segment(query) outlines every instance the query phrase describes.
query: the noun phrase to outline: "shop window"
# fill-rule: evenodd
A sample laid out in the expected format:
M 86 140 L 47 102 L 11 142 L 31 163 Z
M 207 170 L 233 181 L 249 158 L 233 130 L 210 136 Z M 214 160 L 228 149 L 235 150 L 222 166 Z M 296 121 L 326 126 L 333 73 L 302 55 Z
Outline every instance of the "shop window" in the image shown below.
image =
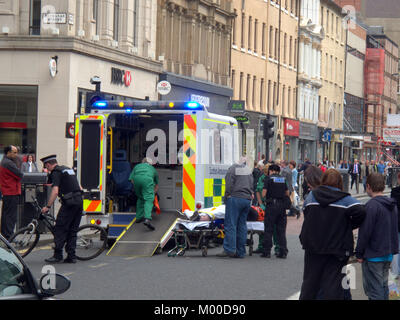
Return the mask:
M 6 86 L 0 85 L 0 154 L 2 154 L 5 146 L 9 145 L 13 145 L 19 148 L 22 154 L 35 153 L 36 149 L 37 123 L 38 90 L 36 86 Z
M 29 29 L 30 35 L 40 35 L 41 17 L 41 0 L 30 0 L 30 18 Z

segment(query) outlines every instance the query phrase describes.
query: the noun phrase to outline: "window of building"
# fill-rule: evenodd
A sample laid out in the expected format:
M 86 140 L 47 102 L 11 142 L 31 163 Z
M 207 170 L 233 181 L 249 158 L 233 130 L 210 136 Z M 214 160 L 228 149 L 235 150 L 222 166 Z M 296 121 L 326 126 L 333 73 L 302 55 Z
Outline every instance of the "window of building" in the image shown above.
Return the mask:
M 273 54 L 273 34 L 274 36 L 273 28 L 274 27 L 270 26 L 269 37 L 269 57 L 272 58 Z
M 334 34 L 334 13 L 332 13 L 331 16 L 331 35 L 333 38 Z
M 233 20 L 233 27 L 232 34 L 233 32 L 232 37 L 233 45 L 236 45 L 236 23 L 237 11 L 238 10 L 234 9 L 234 14 L 235 16 Z
M 271 80 L 268 80 L 267 97 L 267 104 L 266 109 L 268 110 L 266 110 L 268 113 L 271 108 Z
M 329 13 L 329 9 L 327 9 L 326 12 L 326 27 L 325 29 L 326 33 L 329 33 L 329 25 L 330 27 L 329 22 L 329 17 L 330 17 Z
M 264 111 L 264 82 L 265 82 L 263 78 L 261 78 L 260 87 L 260 111 Z
M 38 102 L 38 86 L 16 86 L 0 85 L 0 154 L 2 153 L 5 146 L 13 145 L 19 148 L 21 153 L 25 155 L 29 153 L 35 154 L 37 147 L 37 124 Z
M 100 34 L 100 29 L 99 12 L 99 0 L 93 0 L 93 7 L 92 9 L 93 21 L 95 21 L 95 34 L 98 35 Z
M 113 32 L 113 39 L 116 41 L 118 41 L 119 37 L 119 21 L 120 11 L 119 0 L 114 0 L 114 15 Z
M 30 0 L 30 20 L 29 29 L 30 35 L 40 35 L 41 19 L 41 0 Z
M 249 98 L 250 100 L 250 87 L 251 83 L 250 85 L 251 78 L 250 74 L 247 74 L 246 91 L 246 104 L 249 105 L 250 103 Z
M 292 36 L 290 36 L 289 43 L 289 66 L 290 66 L 294 65 L 292 63 L 293 55 L 292 57 L 293 51 L 293 47 L 292 49 L 293 44 L 293 40 Z
M 262 52 L 262 56 L 265 56 L 266 55 L 265 50 L 265 45 L 266 29 L 266 25 L 267 24 L 263 23 L 262 28 L 262 50 L 261 48 Z
M 321 12 L 320 19 L 320 25 L 323 26 L 324 26 L 324 11 L 322 6 L 320 12 Z
M 254 53 L 257 53 L 257 45 L 258 29 L 258 21 L 259 20 L 255 19 L 254 28 Z
M 252 37 L 252 17 L 250 16 L 249 15 L 248 31 L 248 50 L 251 50 L 252 48 L 252 43 L 251 45 Z
M 241 28 L 241 48 L 245 48 L 244 40 L 245 26 L 245 13 L 242 13 Z
M 286 103 L 285 99 L 286 101 L 286 87 L 287 86 L 283 85 L 282 92 L 282 101 L 281 99 L 282 113 L 283 115 L 287 115 Z
M 291 9 L 290 11 L 293 15 L 295 11 L 295 4 L 296 6 L 295 1 L 296 0 L 291 0 L 291 6 L 290 10 Z
M 234 91 L 235 93 L 235 71 L 236 70 L 232 69 L 231 78 L 231 87 Z
M 285 32 L 284 37 L 284 43 L 283 58 L 283 63 L 286 64 L 287 62 L 287 35 Z
M 295 39 L 294 46 L 294 60 L 293 64 L 295 68 L 297 68 L 298 56 L 297 52 L 298 46 L 298 41 L 299 40 Z
M 244 75 L 243 72 L 240 72 L 240 76 L 239 89 L 239 100 L 242 100 L 243 96 L 243 79 Z
M 278 83 L 274 82 L 273 89 L 273 99 L 271 108 L 274 112 L 277 110 L 275 110 L 277 95 L 277 84 Z
M 274 59 L 277 60 L 278 60 L 278 49 L 279 45 L 278 40 L 279 42 L 278 36 L 279 36 L 278 32 L 279 32 L 277 28 L 275 28 L 275 34 L 274 41 L 275 39 L 274 48 Z
M 257 85 L 257 81 L 256 76 L 253 76 L 253 80 L 252 97 L 252 104 L 254 110 L 256 107 L 256 95 Z
M 292 103 L 291 105 L 291 87 L 288 88 L 288 92 L 287 107 L 289 116 L 292 116 L 291 107 Z

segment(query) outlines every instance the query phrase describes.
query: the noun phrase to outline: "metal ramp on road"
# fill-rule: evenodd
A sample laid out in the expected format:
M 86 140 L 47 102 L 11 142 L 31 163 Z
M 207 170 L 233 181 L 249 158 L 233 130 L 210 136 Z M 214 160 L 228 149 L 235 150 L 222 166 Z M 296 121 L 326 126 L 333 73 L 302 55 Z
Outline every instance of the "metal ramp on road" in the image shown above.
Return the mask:
M 135 218 L 131 223 L 121 234 L 107 254 L 111 256 L 129 256 L 127 257 L 140 256 L 144 257 L 148 256 L 152 256 L 159 246 L 162 248 L 172 235 L 172 230 L 176 223 L 179 213 L 170 211 L 164 211 L 159 215 L 154 215 L 151 223 L 155 228 L 154 232 L 150 230 L 142 223 L 137 224 Z

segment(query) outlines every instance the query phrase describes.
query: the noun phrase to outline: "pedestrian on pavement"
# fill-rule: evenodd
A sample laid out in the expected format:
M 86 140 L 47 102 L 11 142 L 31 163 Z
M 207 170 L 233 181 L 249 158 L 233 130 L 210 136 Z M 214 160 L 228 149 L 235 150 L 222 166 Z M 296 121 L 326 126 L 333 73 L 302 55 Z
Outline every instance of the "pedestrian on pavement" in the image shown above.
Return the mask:
M 304 163 L 301 166 L 298 171 L 300 174 L 302 171 L 304 175 L 306 170 L 309 166 L 311 166 L 312 165 L 308 158 L 306 158 Z M 305 196 L 309 187 L 308 187 L 307 183 L 304 178 L 303 180 L 302 187 L 303 195 L 303 199 L 305 199 Z
M 21 171 L 25 173 L 26 172 L 31 173 L 35 173 L 39 172 L 37 166 L 36 162 L 34 160 L 34 156 L 31 154 L 30 153 L 27 157 L 26 161 L 22 163 L 21 167 Z
M 384 177 L 378 173 L 373 173 L 367 177 L 367 193 L 372 199 L 367 202 L 365 206 L 366 212 L 366 217 L 359 230 L 356 251 L 356 255 L 358 262 L 362 263 L 363 283 L 365 293 L 370 300 L 389 300 L 388 280 L 390 265 L 394 255 L 399 252 L 399 240 L 398 233 L 399 231 L 397 205 L 394 199 L 384 196 L 385 182 Z
M 277 243 L 279 247 L 279 253 L 275 256 L 285 259 L 288 253 L 286 237 L 286 229 L 287 221 L 286 210 L 290 208 L 291 204 L 289 196 L 289 191 L 286 179 L 280 175 L 280 167 L 277 165 L 271 165 L 269 168 L 271 175 L 264 180 L 264 185 L 262 194 L 265 199 L 265 206 L 266 208 L 264 220 L 264 253 L 260 256 L 266 258 L 271 258 L 272 241 L 274 228 L 274 224 L 276 227 L 276 233 Z
M 291 195 L 294 189 L 293 188 L 293 184 L 292 171 L 289 167 L 288 164 L 289 164 L 286 160 L 282 160 L 281 162 L 280 160 L 280 169 L 281 167 L 280 174 L 281 176 L 285 177 L 288 187 L 289 192 L 289 196 Z
M 263 175 L 259 178 L 256 189 L 256 196 L 258 204 L 265 213 L 266 206 L 265 208 L 265 198 L 262 197 L 262 192 L 264 184 L 265 179 L 269 174 L 269 170 L 270 164 L 268 164 L 264 166 L 263 171 Z M 258 248 L 252 253 L 261 254 L 264 252 L 263 245 L 264 239 L 264 235 L 262 232 L 260 235 L 259 233 L 259 237 Z
M 263 171 L 264 165 L 260 162 L 255 161 L 254 164 L 254 168 L 252 173 L 253 177 L 253 190 L 256 190 L 258 181 L 261 176 L 263 176 Z M 257 205 L 258 201 L 258 198 L 255 197 L 253 200 L 253 205 Z
M 391 192 L 391 198 L 395 199 L 397 204 L 398 214 L 400 213 L 400 171 L 397 175 L 397 187 L 393 188 Z M 394 257 L 392 265 L 392 271 L 394 275 L 398 278 L 400 275 L 400 254 L 398 254 Z M 400 217 L 398 217 L 399 227 L 399 242 L 400 240 Z M 400 241 L 399 244 L 400 246 Z
M 375 160 L 371 160 L 371 164 L 372 170 L 371 169 L 370 173 L 374 172 L 378 172 L 378 168 L 375 162 Z
M 159 178 L 158 174 L 156 170 L 153 166 L 153 159 L 146 157 L 142 160 L 142 163 L 136 165 L 133 169 L 128 179 L 133 183 L 135 193 L 137 197 L 136 208 L 136 223 L 140 223 L 143 222 L 146 227 L 152 231 L 156 228 L 151 224 L 152 216 L 152 212 L 154 204 L 155 193 L 157 193 L 158 189 Z
M 17 166 L 16 160 L 18 156 L 18 150 L 15 146 L 11 145 L 4 148 L 4 155 L 0 165 L 0 190 L 2 194 L 2 205 L 1 228 L 1 234 L 8 240 L 13 234 L 17 219 L 17 207 L 20 199 L 21 189 L 21 181 L 23 174 Z
M 356 184 L 356 189 L 358 194 L 359 192 L 359 180 L 360 170 L 360 166 L 357 159 L 355 159 L 353 164 L 350 165 L 348 171 L 348 172 L 351 176 L 351 185 L 350 189 L 352 190 L 354 183 Z
M 247 217 L 251 204 L 252 199 L 254 198 L 253 181 L 252 171 L 247 164 L 247 157 L 242 157 L 238 163 L 231 166 L 228 170 L 225 179 L 226 189 L 225 187 L 226 208 L 224 226 L 225 235 L 223 245 L 224 249 L 222 253 L 217 254 L 217 257 L 231 257 L 244 258 L 246 253 L 247 231 Z
M 365 217 L 364 207 L 347 193 L 343 192 L 343 183 L 341 175 L 336 169 L 328 169 L 322 176 L 321 186 L 312 190 L 305 200 L 304 220 L 300 236 L 300 241 L 305 252 L 303 281 L 301 289 L 300 300 L 313 300 L 318 298 L 325 300 L 345 300 L 345 290 L 342 286 L 342 282 L 345 275 L 342 272 L 353 252 L 353 229 L 358 228 Z
M 364 191 L 365 194 L 366 192 L 366 181 L 367 177 L 369 174 L 369 161 L 364 162 L 366 163 L 360 163 L 360 168 L 361 180 L 363 185 Z
M 303 193 L 303 197 L 305 200 L 310 191 L 320 186 L 323 173 L 322 170 L 317 167 L 312 165 L 308 167 L 304 174 L 304 180 L 306 184 L 307 188 L 305 193 Z
M 383 160 L 382 159 L 378 165 L 377 163 L 377 172 L 383 175 L 385 175 L 385 172 L 386 166 Z
M 340 167 L 340 169 L 347 169 L 348 171 L 349 167 L 349 163 L 348 165 L 347 160 L 344 160 Z
M 43 166 L 50 172 L 49 179 L 52 189 L 46 207 L 42 208 L 42 213 L 46 214 L 59 196 L 62 204 L 58 212 L 55 225 L 54 238 L 55 247 L 53 256 L 44 260 L 49 263 L 58 263 L 64 261 L 66 263 L 76 263 L 76 256 L 75 254 L 77 238 L 77 234 L 82 216 L 83 204 L 82 190 L 77 179 L 75 172 L 70 168 L 65 166 L 59 165 L 55 154 L 39 159 L 43 162 Z M 64 244 L 67 258 L 63 260 L 63 254 Z

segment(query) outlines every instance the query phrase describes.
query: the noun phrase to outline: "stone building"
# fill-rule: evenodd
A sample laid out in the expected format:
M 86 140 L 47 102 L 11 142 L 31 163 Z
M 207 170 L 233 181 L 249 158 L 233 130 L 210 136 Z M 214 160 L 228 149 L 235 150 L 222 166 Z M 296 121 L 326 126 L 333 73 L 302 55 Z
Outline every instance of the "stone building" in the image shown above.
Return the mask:
M 85 0 L 75 1 L 53 0 L 6 0 L 0 2 L 0 105 L 0 151 L 4 145 L 11 144 L 19 146 L 24 154 L 33 153 L 39 158 L 47 154 L 56 153 L 61 164 L 72 165 L 73 153 L 73 140 L 66 138 L 66 122 L 73 122 L 75 113 L 80 112 L 85 105 L 86 93 L 95 89 L 89 82 L 94 75 L 101 78 L 101 90 L 110 96 L 128 98 L 157 100 L 156 84 L 162 71 L 162 63 L 156 60 L 157 0 Z M 116 82 L 115 74 L 120 75 Z

